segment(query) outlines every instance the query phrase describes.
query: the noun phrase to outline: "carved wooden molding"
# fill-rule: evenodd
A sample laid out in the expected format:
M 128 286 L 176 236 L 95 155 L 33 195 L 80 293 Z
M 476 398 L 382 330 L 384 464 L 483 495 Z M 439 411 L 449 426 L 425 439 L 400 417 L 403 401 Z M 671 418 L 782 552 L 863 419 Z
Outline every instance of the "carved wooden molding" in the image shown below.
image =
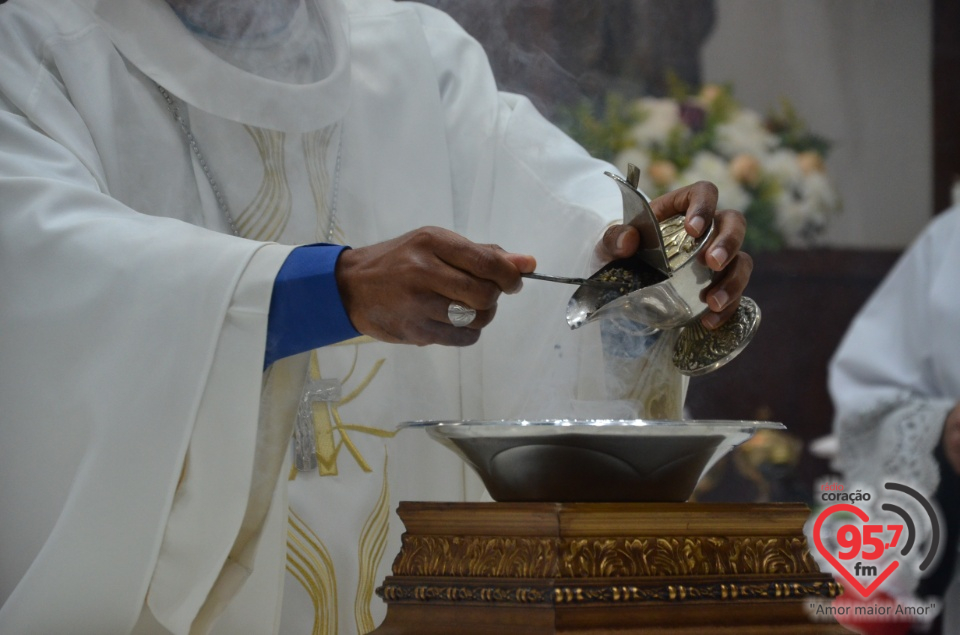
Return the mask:
M 819 571 L 815 562 L 810 558 L 805 539 L 793 537 L 730 537 L 700 536 L 679 538 L 581 539 L 568 541 L 562 548 L 560 576 L 565 577 L 635 577 L 713 575 L 737 575 L 752 574 L 777 575 L 797 573 L 815 573 Z
M 604 604 L 655 601 L 673 601 L 704 600 L 725 601 L 769 599 L 775 600 L 813 596 L 834 598 L 840 594 L 840 586 L 832 581 L 825 580 L 812 582 L 741 583 L 737 584 L 721 583 L 708 583 L 643 587 L 627 585 L 620 586 L 580 587 L 565 586 L 554 589 L 554 604 L 574 604 L 595 602 Z
M 709 536 L 563 539 L 559 538 L 425 535 L 404 534 L 401 550 L 392 567 L 395 576 L 423 576 L 489 578 L 606 578 L 723 575 L 782 575 L 819 573 L 819 568 L 810 555 L 805 538 L 794 536 Z
M 640 586 L 630 585 L 565 585 L 557 587 L 546 585 L 503 586 L 494 584 L 428 584 L 399 582 L 389 579 L 384 585 L 377 589 L 377 594 L 387 602 L 440 602 L 533 605 L 556 605 L 625 604 L 651 602 L 715 601 L 726 602 L 768 600 L 782 600 L 790 598 L 816 597 L 833 598 L 841 594 L 840 586 L 831 580 L 792 582 L 788 581 L 764 583 L 703 583 L 697 584 Z
M 803 529 L 811 511 L 800 504 L 600 503 L 459 503 L 405 502 L 398 509 L 406 530 L 391 574 L 376 592 L 387 603 L 387 617 L 376 633 L 386 635 L 446 635 L 451 632 L 479 635 L 522 632 L 532 635 L 555 635 L 559 633 L 706 633 L 716 631 L 754 633 L 789 632 L 798 635 L 853 635 L 835 623 L 812 623 L 804 607 L 811 601 L 838 597 L 843 589 L 829 574 L 821 572 L 810 554 Z
M 518 538 L 472 536 L 414 535 L 404 534 L 401 549 L 393 565 L 393 575 L 415 576 L 501 577 L 506 578 L 542 578 L 555 576 L 557 568 L 558 539 L 529 537 Z
M 541 605 L 553 604 L 554 589 L 548 586 L 540 587 L 523 586 L 519 587 L 488 585 L 453 584 L 449 585 L 412 584 L 387 582 L 376 590 L 377 595 L 389 603 L 398 602 L 424 602 L 439 601 L 465 603 Z

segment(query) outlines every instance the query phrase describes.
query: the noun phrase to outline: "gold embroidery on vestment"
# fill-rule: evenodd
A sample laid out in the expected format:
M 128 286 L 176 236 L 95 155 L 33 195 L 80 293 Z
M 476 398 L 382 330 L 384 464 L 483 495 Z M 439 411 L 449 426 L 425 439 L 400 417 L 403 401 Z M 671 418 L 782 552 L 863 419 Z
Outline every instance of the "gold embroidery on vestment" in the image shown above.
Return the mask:
M 389 487 L 387 473 L 388 455 L 385 454 L 381 492 L 372 512 L 362 528 L 359 546 L 359 577 L 354 609 L 358 633 L 362 635 L 374 630 L 375 626 L 370 607 L 377 582 L 377 574 L 386 548 L 389 525 L 390 505 Z
M 376 427 L 344 423 L 339 408 L 360 396 L 373 380 L 385 362 L 385 357 L 374 362 L 372 369 L 362 378 L 356 388 L 336 401 L 315 401 L 310 404 L 310 412 L 313 425 L 318 466 L 318 471 L 321 476 L 333 476 L 339 473 L 337 462 L 341 448 L 345 447 L 363 471 L 369 473 L 373 471 L 348 433 L 353 432 L 383 438 L 393 438 L 397 431 L 387 431 Z M 322 379 L 322 375 L 317 351 L 312 351 L 309 364 L 307 382 L 316 382 Z M 345 384 L 352 376 L 356 368 L 359 354 L 359 344 L 374 341 L 371 339 L 362 337 L 350 340 L 355 347 L 353 360 L 350 368 L 342 381 Z M 294 480 L 297 474 L 295 468 L 290 471 L 289 480 Z
M 287 554 L 287 569 L 300 583 L 306 591 L 314 606 L 314 625 L 311 635 L 338 635 L 338 604 L 335 568 L 329 553 L 320 539 L 294 511 L 291 507 L 288 511 Z
M 241 213 L 236 220 L 241 236 L 263 241 L 275 241 L 279 239 L 289 220 L 292 208 L 292 196 L 285 171 L 284 148 L 285 136 L 282 132 L 243 126 L 254 140 L 263 165 L 263 180 L 253 200 Z

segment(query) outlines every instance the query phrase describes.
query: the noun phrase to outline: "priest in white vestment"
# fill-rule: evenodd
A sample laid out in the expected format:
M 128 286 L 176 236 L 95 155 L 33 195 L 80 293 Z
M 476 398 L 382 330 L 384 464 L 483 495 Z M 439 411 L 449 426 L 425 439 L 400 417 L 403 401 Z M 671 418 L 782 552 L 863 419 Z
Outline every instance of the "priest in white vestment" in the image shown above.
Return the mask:
M 941 535 L 945 543 L 939 578 L 944 578 L 934 592 L 947 594 L 938 604 L 945 609 L 943 633 L 960 633 L 960 589 L 956 584 L 945 590 L 955 564 L 960 505 L 960 309 L 960 208 L 953 208 L 936 217 L 908 249 L 853 321 L 830 364 L 829 387 L 836 410 L 834 430 L 839 442 L 835 464 L 851 488 L 862 485 L 882 494 L 886 481 L 909 485 L 941 506 L 946 527 Z M 887 584 L 893 594 L 906 597 L 915 592 L 927 594 L 924 583 L 917 590 L 918 575 L 907 575 L 905 566 Z M 916 521 L 921 529 L 927 524 Z
M 376 627 L 385 608 L 374 594 L 399 546 L 398 500 L 476 500 L 482 489 L 453 454 L 415 433 L 394 434 L 397 423 L 412 419 L 542 416 L 576 396 L 577 352 L 583 336 L 570 332 L 562 318 L 571 289 L 532 281 L 517 293 L 522 270 L 568 274 L 589 274 L 593 259 L 625 256 L 637 248 L 636 231 L 619 227 L 621 196 L 598 162 L 541 117 L 524 97 L 498 92 L 481 47 L 444 14 L 421 5 L 368 0 L 11 0 L 0 6 L 0 521 L 0 634 L 364 633 Z M 686 213 L 688 231 L 698 235 L 713 217 L 718 227 L 706 260 L 719 274 L 708 296 L 713 324 L 731 316 L 749 276 L 750 258 L 738 252 L 744 231 L 741 214 L 715 209 L 716 192 L 702 183 L 653 202 L 658 214 Z M 475 303 L 475 322 L 458 329 L 448 305 Z M 251 25 L 252 10 L 262 9 L 265 22 Z

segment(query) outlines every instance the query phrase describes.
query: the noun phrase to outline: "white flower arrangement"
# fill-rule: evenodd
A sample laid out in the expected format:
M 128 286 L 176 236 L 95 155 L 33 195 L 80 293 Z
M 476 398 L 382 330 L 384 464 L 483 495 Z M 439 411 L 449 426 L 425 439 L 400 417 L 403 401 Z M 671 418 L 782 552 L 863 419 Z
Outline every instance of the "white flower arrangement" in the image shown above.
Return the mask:
M 641 169 L 640 188 L 653 197 L 700 180 L 712 181 L 719 190 L 719 207 L 742 210 L 749 221 L 745 248 L 758 251 L 790 247 L 815 247 L 830 217 L 841 210 L 840 198 L 824 170 L 829 141 L 809 131 L 786 101 L 779 111 L 763 117 L 754 111 L 741 107 L 733 98 L 731 88 L 708 84 L 695 94 L 675 86 L 676 98 L 641 98 L 629 103 L 617 95 L 608 96 L 604 114 L 599 118 L 585 105 L 571 111 L 564 127 L 592 153 L 612 161 L 623 173 L 630 162 Z

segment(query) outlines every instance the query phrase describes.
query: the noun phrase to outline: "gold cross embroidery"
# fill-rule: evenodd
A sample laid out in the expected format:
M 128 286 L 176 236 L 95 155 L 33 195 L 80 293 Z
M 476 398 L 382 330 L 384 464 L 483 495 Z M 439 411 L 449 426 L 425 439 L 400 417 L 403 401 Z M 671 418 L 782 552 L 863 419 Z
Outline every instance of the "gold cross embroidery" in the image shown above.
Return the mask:
M 345 447 L 365 473 L 373 471 L 354 443 L 349 433 L 353 432 L 391 439 L 397 431 L 387 431 L 374 427 L 343 423 L 339 408 L 353 401 L 368 387 L 386 360 L 382 358 L 376 361 L 373 367 L 354 389 L 343 397 L 342 390 L 356 370 L 359 345 L 374 341 L 368 337 L 360 337 L 338 344 L 356 346 L 352 366 L 342 380 L 322 378 L 317 351 L 311 353 L 305 388 L 298 412 L 295 436 L 295 450 L 298 460 L 290 475 L 291 480 L 295 479 L 297 471 L 317 468 L 321 476 L 338 475 L 337 461 L 341 449 Z M 315 461 L 303 458 L 311 455 L 315 456 Z

